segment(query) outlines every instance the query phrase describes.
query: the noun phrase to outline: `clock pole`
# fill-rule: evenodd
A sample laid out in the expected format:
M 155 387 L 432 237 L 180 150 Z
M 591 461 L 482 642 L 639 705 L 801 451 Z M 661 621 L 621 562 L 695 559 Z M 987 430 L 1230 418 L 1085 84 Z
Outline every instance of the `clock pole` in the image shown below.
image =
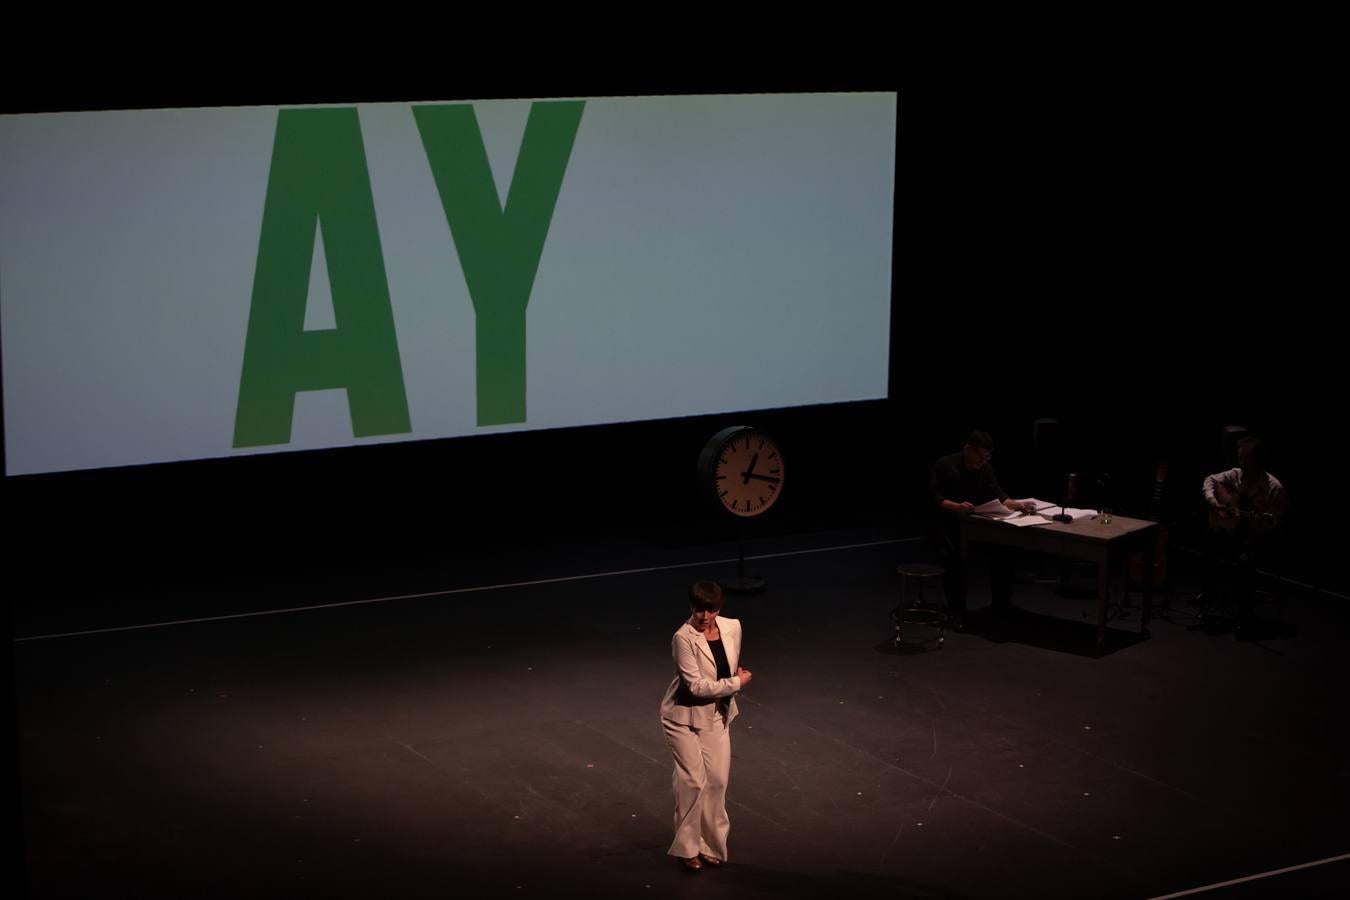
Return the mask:
M 747 576 L 745 566 L 745 520 L 738 517 L 738 524 L 737 528 L 739 552 L 738 569 L 736 578 L 722 583 L 723 589 L 734 593 L 746 594 L 762 592 L 765 587 L 765 580 L 759 576 Z
M 784 467 L 780 449 L 772 438 L 755 428 L 747 426 L 732 426 L 719 431 L 703 446 L 698 463 L 701 484 L 711 497 L 715 491 L 717 506 L 733 515 L 737 522 L 738 560 L 736 577 L 722 582 L 724 590 L 736 593 L 755 593 L 765 589 L 765 581 L 760 575 L 747 575 L 745 561 L 746 519 L 758 517 L 773 506 L 781 492 Z

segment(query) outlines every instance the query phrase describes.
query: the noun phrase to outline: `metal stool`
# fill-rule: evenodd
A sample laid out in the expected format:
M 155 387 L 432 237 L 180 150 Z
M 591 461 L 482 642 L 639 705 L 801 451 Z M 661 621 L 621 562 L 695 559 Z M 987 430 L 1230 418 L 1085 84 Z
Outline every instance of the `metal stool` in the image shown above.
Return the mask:
M 900 595 L 900 604 L 890 612 L 895 628 L 894 646 L 899 649 L 902 639 L 902 626 L 914 624 L 938 628 L 936 640 L 938 648 L 942 648 L 945 642 L 946 598 L 939 583 L 938 589 L 942 598 L 938 607 L 924 603 L 924 583 L 932 579 L 939 579 L 947 573 L 942 566 L 920 563 L 903 563 L 897 566 L 897 572 L 901 578 Z M 910 602 L 910 583 L 915 585 L 917 596 L 914 603 Z

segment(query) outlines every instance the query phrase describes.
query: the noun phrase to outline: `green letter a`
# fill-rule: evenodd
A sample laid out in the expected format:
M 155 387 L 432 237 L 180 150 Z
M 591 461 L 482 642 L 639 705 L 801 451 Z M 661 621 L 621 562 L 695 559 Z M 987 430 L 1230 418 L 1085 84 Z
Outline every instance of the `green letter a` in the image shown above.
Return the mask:
M 411 427 L 382 253 L 357 112 L 355 108 L 279 110 L 264 211 L 241 376 L 234 435 L 235 448 L 289 443 L 296 392 L 346 388 L 354 436 L 407 433 Z M 333 329 L 306 331 L 303 327 L 317 225 L 322 231 L 335 324 Z

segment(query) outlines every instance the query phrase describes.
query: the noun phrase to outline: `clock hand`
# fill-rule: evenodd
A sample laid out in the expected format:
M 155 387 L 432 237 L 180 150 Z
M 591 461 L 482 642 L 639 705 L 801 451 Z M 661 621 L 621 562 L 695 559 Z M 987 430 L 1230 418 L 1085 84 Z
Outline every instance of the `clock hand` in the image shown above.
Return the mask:
M 745 472 L 742 473 L 743 484 L 748 485 L 758 459 L 758 454 L 757 452 L 752 455 L 751 460 Z
M 744 473 L 745 483 L 748 484 L 748 480 L 752 478 L 774 483 L 779 483 L 782 477 L 750 473 Z

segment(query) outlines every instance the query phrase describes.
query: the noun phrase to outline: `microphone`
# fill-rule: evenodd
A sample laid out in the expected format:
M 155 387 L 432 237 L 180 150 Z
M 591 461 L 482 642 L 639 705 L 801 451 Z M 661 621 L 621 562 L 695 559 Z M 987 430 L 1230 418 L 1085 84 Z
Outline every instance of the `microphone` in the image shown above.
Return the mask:
M 1072 517 L 1063 511 L 1069 502 L 1073 502 L 1077 499 L 1078 477 L 1077 473 L 1071 473 L 1067 475 L 1065 487 L 1061 505 L 1061 513 L 1052 517 L 1053 521 L 1064 523 L 1068 523 L 1072 521 Z
M 1103 524 L 1111 524 L 1111 515 L 1108 509 L 1114 505 L 1111 495 L 1112 480 L 1109 473 L 1101 473 L 1096 480 L 1096 484 L 1099 490 L 1097 506 L 1098 506 L 1098 520 Z

